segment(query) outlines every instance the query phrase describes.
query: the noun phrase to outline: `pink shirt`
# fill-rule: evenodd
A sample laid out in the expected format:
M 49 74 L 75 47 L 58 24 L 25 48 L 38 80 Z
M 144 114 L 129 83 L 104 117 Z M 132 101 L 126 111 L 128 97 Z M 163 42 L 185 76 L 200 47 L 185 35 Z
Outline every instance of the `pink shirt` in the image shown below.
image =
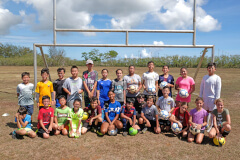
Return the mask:
M 192 77 L 187 76 L 187 78 L 179 77 L 176 82 L 176 84 L 180 87 L 178 88 L 186 89 L 188 92 L 189 93 L 191 89 L 191 86 L 195 84 L 195 83 Z M 185 102 L 190 102 L 191 100 L 191 94 L 188 94 L 190 95 L 186 98 L 182 98 L 178 95 L 180 94 L 177 94 L 176 101 Z

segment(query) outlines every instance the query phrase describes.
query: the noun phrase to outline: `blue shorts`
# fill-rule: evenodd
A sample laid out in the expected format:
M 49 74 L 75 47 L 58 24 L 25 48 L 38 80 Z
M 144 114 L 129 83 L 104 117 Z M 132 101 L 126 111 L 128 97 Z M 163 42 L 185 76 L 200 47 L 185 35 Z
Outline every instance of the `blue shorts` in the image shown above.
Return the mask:
M 58 99 L 56 99 L 56 106 L 55 104 L 56 108 L 57 108 L 61 106 Z
M 24 106 L 20 106 L 26 108 L 27 111 L 29 115 L 32 115 L 33 113 L 33 105 L 28 105 Z
M 105 112 L 102 108 L 102 118 L 104 121 L 105 116 Z

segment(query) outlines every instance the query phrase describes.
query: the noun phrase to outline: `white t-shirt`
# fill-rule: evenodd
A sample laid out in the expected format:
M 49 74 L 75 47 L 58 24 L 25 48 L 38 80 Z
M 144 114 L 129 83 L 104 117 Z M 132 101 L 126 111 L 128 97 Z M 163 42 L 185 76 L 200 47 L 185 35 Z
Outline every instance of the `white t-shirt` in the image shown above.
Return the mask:
M 19 83 L 21 84 L 18 84 L 17 89 L 17 93 L 19 93 L 18 101 L 18 105 L 22 106 L 33 105 L 34 103 L 33 94 L 35 89 L 33 84 L 32 83 L 28 83 L 27 85 L 23 83 Z
M 144 84 L 147 90 L 150 90 L 150 88 L 154 88 L 156 93 L 156 91 L 157 91 L 157 89 L 155 83 L 155 82 L 159 80 L 159 75 L 155 72 L 145 72 L 144 74 L 143 72 L 142 79 L 143 80 L 145 80 Z M 157 93 L 152 94 L 154 93 L 148 93 L 145 89 L 143 93 L 143 94 L 148 95 L 157 95 L 155 94 Z
M 204 76 L 201 82 L 200 93 L 200 97 L 205 98 L 212 98 L 216 99 L 220 98 L 221 88 L 221 78 L 217 75 L 215 74 L 211 76 L 207 75 Z

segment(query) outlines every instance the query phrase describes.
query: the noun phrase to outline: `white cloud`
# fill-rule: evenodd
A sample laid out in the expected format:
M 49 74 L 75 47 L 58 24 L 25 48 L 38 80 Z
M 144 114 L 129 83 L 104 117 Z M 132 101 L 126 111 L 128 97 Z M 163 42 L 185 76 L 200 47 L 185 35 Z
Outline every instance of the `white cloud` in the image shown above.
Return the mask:
M 141 54 L 143 58 L 150 57 L 151 58 L 152 57 L 150 53 L 147 53 L 146 49 L 143 49 L 141 52 Z
M 154 41 L 153 44 L 156 45 L 164 45 L 164 42 L 162 41 Z
M 7 9 L 5 9 L 0 6 L 0 23 L 1 21 L 0 26 L 0 35 L 6 35 L 10 33 L 10 28 L 11 28 L 21 23 L 22 21 L 22 20 L 21 16 L 15 15 L 12 13 Z M 0 4 L 1 6 L 1 2 Z

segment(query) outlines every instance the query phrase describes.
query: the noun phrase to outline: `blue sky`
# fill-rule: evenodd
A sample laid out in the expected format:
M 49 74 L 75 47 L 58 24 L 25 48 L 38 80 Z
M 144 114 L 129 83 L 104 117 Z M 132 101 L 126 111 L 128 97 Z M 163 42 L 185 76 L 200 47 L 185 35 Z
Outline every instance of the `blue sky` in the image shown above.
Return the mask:
M 90 1 L 82 0 L 57 0 L 57 28 L 90 29 L 88 28 L 105 29 L 173 29 L 179 30 L 192 29 L 192 4 L 193 0 L 123 0 L 116 1 L 110 0 L 94 0 Z M 32 47 L 34 43 L 45 43 L 49 44 L 53 43 L 52 20 L 52 0 L 0 0 L 0 42 L 23 46 Z M 239 10 L 240 6 L 240 1 L 232 0 L 197 0 L 197 22 L 196 45 L 215 45 L 215 55 L 223 55 L 221 54 L 231 55 L 240 54 L 240 32 L 239 28 L 240 22 L 240 14 Z M 57 43 L 104 44 L 125 44 L 125 33 L 84 33 L 57 33 Z M 202 49 L 176 49 L 136 48 L 97 48 L 102 52 L 106 52 L 110 50 L 116 50 L 119 54 L 118 58 L 131 57 L 147 57 L 173 55 L 194 55 L 199 56 Z M 192 34 L 165 34 L 159 33 L 155 34 L 151 33 L 131 33 L 129 36 L 129 44 L 192 44 Z M 66 52 L 66 56 L 77 59 L 81 59 L 81 53 L 90 51 L 94 48 L 64 48 Z M 48 48 L 44 47 L 44 52 L 47 53 Z M 208 52 L 208 57 L 212 52 Z

